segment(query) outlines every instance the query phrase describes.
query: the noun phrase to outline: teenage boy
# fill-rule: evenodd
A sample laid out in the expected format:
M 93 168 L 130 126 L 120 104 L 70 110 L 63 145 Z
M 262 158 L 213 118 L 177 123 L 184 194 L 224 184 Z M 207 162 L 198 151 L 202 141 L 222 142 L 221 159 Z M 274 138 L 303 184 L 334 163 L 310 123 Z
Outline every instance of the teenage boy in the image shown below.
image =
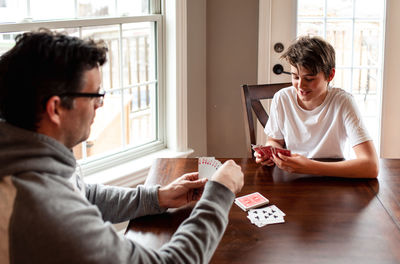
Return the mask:
M 281 90 L 275 94 L 271 104 L 270 117 L 265 128 L 267 139 L 266 145 L 289 149 L 294 154 L 287 156 L 278 153 L 269 159 L 255 152 L 256 162 L 265 165 L 271 166 L 275 164 L 280 168 L 286 171 L 296 173 L 355 178 L 376 178 L 378 174 L 378 159 L 374 145 L 363 123 L 355 102 L 351 94 L 339 88 L 330 87 L 329 84 L 335 76 L 335 52 L 333 47 L 326 41 L 318 37 L 303 36 L 297 39 L 282 56 L 291 66 L 292 86 Z M 346 140 L 348 139 L 355 153 L 355 159 L 332 162 L 321 162 L 313 159 L 334 158 L 342 159 Z

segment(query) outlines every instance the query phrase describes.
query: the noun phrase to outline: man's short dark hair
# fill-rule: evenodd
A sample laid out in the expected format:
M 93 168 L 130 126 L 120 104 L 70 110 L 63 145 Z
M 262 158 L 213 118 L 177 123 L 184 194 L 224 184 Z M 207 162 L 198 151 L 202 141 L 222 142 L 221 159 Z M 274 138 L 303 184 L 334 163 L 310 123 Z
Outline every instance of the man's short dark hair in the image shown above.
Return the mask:
M 48 99 L 52 96 L 68 92 L 77 92 L 83 89 L 83 72 L 105 64 L 107 49 L 103 41 L 84 40 L 61 33 L 56 33 L 46 29 L 19 34 L 16 38 L 16 43 L 14 47 L 0 57 L 0 117 L 12 124 L 19 127 L 35 131 Z M 68 98 L 62 98 L 62 107 L 72 108 L 72 100 Z
M 315 75 L 322 71 L 324 74 L 325 78 L 328 78 L 331 72 L 335 67 L 335 51 L 331 44 L 319 37 L 301 36 L 290 46 L 288 48 L 281 58 L 285 59 L 293 66 L 297 68 L 302 67 L 306 69 Z

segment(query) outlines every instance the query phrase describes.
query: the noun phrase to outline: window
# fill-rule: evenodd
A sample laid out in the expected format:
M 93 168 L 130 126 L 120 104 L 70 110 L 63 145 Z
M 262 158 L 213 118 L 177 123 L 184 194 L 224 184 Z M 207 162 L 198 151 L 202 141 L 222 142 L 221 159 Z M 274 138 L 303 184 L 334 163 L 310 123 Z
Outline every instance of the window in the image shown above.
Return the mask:
M 383 47 L 383 37 L 385 0 L 298 0 L 297 35 L 318 35 L 329 41 L 334 47 L 336 51 L 336 74 L 332 85 L 346 90 L 352 93 L 357 103 L 366 125 L 375 143 L 379 142 L 379 119 L 380 95 L 382 87 Z
M 0 4 L 0 56 L 14 45 L 15 36 L 22 32 L 44 27 L 59 31 L 66 32 L 70 35 L 105 40 L 109 48 L 108 61 L 101 69 L 102 77 L 102 87 L 107 93 L 104 99 L 104 106 L 97 110 L 95 119 L 88 139 L 73 149 L 75 155 L 84 170 L 86 175 L 164 147 L 163 116 L 159 114 L 163 85 L 161 81 L 163 72 L 161 67 L 162 49 L 162 16 L 157 8 L 161 4 L 155 0 L 57 0 L 2 0 Z M 153 15 L 150 10 L 155 10 Z

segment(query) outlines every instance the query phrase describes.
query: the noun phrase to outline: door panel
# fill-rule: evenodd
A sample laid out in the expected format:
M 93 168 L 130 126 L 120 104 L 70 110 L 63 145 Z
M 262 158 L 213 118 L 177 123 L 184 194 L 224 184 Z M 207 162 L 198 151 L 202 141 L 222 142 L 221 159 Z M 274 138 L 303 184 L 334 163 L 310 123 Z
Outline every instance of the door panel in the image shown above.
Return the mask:
M 285 49 L 292 43 L 296 36 L 296 0 L 281 0 L 277 1 L 271 0 L 259 0 L 259 40 L 258 73 L 258 83 L 269 83 L 290 82 L 290 76 L 286 74 L 274 74 L 272 70 L 274 65 L 281 64 L 285 71 L 289 71 L 289 65 L 280 59 L 282 52 L 276 52 L 273 46 L 277 43 L 282 43 Z M 257 129 L 257 144 L 265 144 L 266 138 L 262 125 L 258 122 Z M 263 102 L 265 107 L 269 109 L 269 102 Z

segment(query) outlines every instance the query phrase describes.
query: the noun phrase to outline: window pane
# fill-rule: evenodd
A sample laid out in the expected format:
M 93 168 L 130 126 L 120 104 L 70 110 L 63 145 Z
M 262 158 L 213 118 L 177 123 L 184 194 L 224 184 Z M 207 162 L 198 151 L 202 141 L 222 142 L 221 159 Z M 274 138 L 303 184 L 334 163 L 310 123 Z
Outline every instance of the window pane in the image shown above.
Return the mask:
M 25 17 L 26 19 L 27 13 L 26 0 L 0 0 L 0 23 L 9 22 L 17 22 L 22 21 Z
M 321 36 L 323 35 L 324 28 L 323 27 L 323 22 L 321 21 L 317 21 L 311 22 L 313 21 L 309 21 L 303 22 L 305 21 L 301 22 L 298 22 L 297 27 L 297 34 L 298 36 L 302 35 Z
M 383 18 L 384 0 L 355 0 L 355 16 L 357 17 L 370 18 Z
M 353 94 L 361 94 L 365 96 L 366 97 L 369 95 L 377 95 L 378 71 L 377 69 L 354 69 L 353 72 Z
M 154 82 L 156 78 L 155 73 L 155 50 L 154 23 L 132 23 L 123 25 L 123 41 L 124 67 L 123 82 L 125 87 L 139 84 L 140 83 Z M 127 144 L 134 146 L 142 145 L 155 140 L 156 136 L 156 85 L 153 83 L 151 84 L 139 85 L 125 90 L 125 95 L 129 100 L 129 121 L 127 135 L 128 135 Z
M 380 104 L 378 100 L 378 96 L 375 96 L 377 95 L 373 93 L 369 94 L 362 93 L 358 94 L 353 94 L 357 105 L 360 112 L 362 113 L 363 121 L 367 128 L 370 135 L 375 142 L 378 138 L 379 134 L 379 126 L 377 122 L 378 108 L 376 107 Z
M 82 18 L 107 17 L 121 15 L 134 15 L 149 14 L 149 0 L 75 0 L 30 0 L 30 8 L 31 12 L 30 17 L 34 20 L 57 20 L 61 19 Z M 0 7 L 0 21 L 17 21 L 18 15 L 20 16 L 19 20 L 20 20 L 29 16 L 25 11 L 22 15 L 19 9 L 23 8 L 27 11 L 27 0 L 16 0 L 15 2 L 10 0 L 0 0 L 0 1 L 4 1 L 6 7 Z M 2 12 L 3 8 L 8 10 Z M 1 16 L 4 12 L 5 16 Z
M 327 24 L 326 40 L 331 44 L 332 44 L 335 49 L 336 55 L 336 66 L 351 66 L 352 44 L 352 20 L 346 21 L 334 21 L 330 20 Z
M 336 68 L 335 75 L 332 81 L 331 86 L 344 89 L 345 90 L 349 92 L 351 92 L 351 70 L 349 69 L 344 69 Z
M 107 90 L 120 88 L 120 62 L 119 33 L 119 25 L 113 25 L 111 26 L 87 27 L 82 28 L 82 37 L 85 38 L 101 39 L 105 41 L 107 45 L 108 49 L 107 58 L 107 63 L 103 65 L 102 70 L 102 84 L 104 89 Z
M 22 32 L 11 32 L 9 33 L 1 33 L 0 36 L 0 56 L 6 52 L 10 49 L 15 45 L 15 37 Z
M 327 0 L 327 17 L 352 17 L 353 15 L 353 0 Z
M 118 3 L 118 9 L 119 15 L 134 15 L 145 14 L 149 14 L 149 0 L 134 0 L 136 1 L 130 0 L 119 0 Z
M 307 17 L 322 17 L 324 14 L 324 1 L 326 0 L 298 0 L 298 18 Z
M 377 66 L 380 62 L 381 39 L 380 34 L 380 22 L 355 22 L 354 54 L 354 58 L 353 58 L 355 66 Z
M 74 1 L 58 0 L 57 1 L 51 0 L 30 0 L 31 18 L 35 20 L 63 19 L 68 18 L 74 18 L 75 12 Z
M 115 0 L 78 0 L 78 17 L 100 17 L 111 16 L 115 16 L 116 12 L 115 11 Z
M 123 24 L 123 50 L 124 66 L 123 70 L 124 86 L 127 86 L 139 83 L 151 81 L 155 81 L 155 43 L 153 25 L 155 23 L 139 23 Z
M 141 145 L 148 143 L 157 139 L 156 128 L 156 85 L 152 84 L 153 85 L 145 85 L 128 89 L 125 90 L 125 97 L 129 104 L 128 118 L 129 122 L 127 135 L 128 135 L 127 143 L 131 146 L 136 146 Z

